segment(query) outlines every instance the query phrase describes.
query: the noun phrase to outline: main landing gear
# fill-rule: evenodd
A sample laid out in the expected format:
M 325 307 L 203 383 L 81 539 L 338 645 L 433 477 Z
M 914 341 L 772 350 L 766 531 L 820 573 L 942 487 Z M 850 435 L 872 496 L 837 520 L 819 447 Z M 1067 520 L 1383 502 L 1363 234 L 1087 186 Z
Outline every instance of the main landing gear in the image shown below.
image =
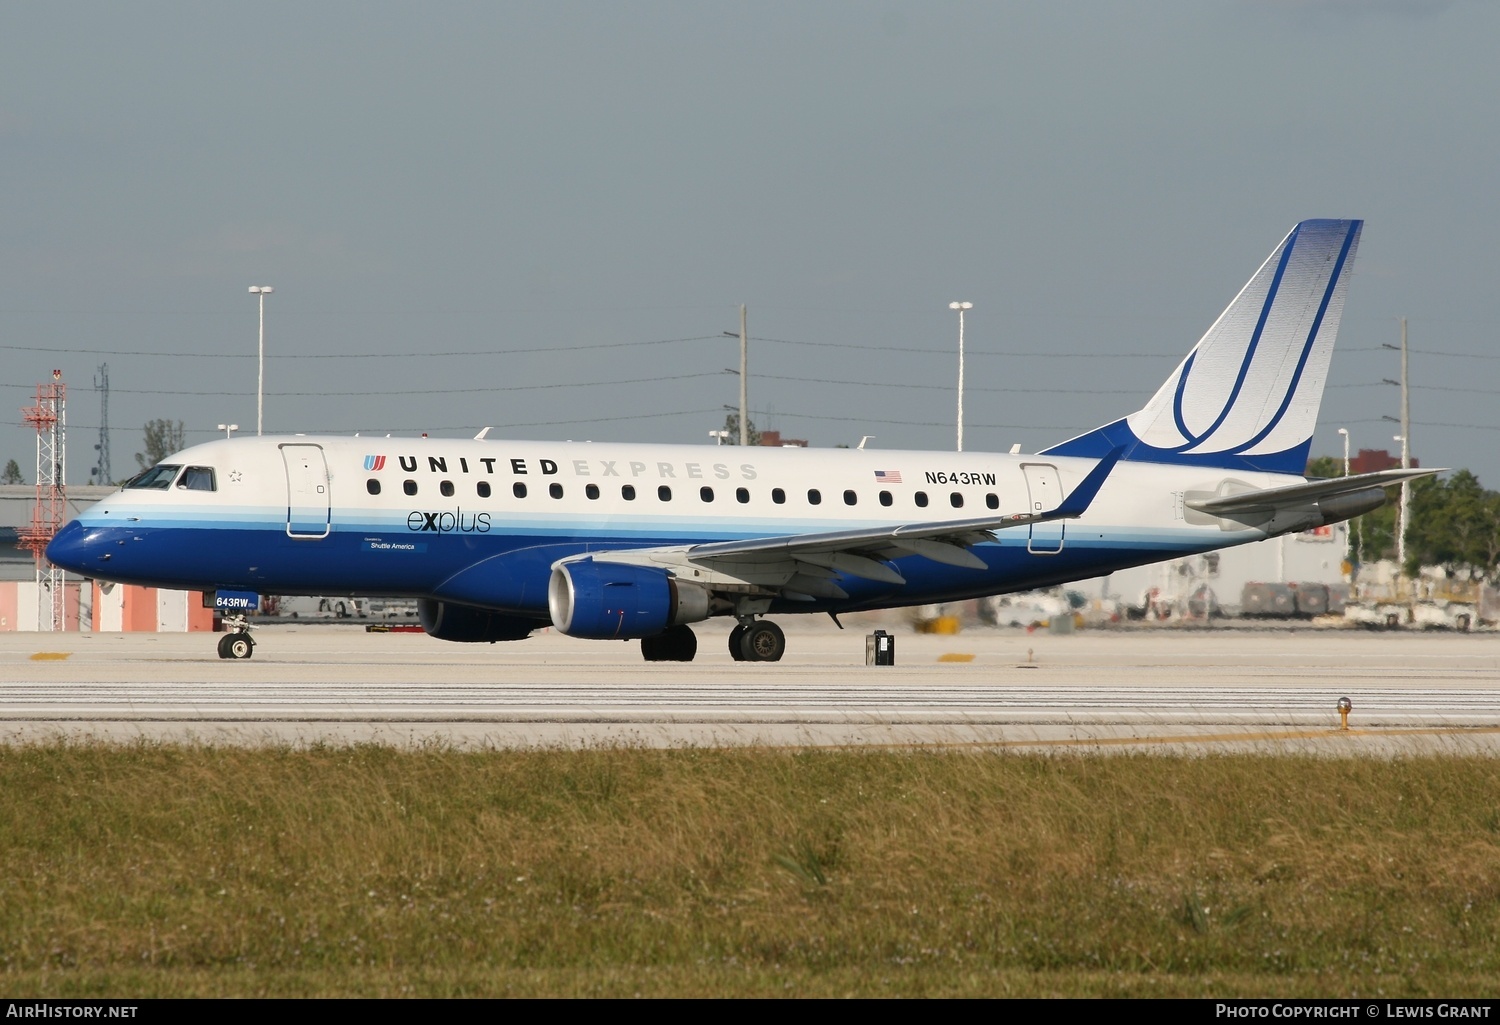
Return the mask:
M 225 617 L 224 622 L 231 632 L 224 634 L 220 639 L 217 646 L 218 655 L 221 659 L 238 660 L 249 659 L 253 653 L 255 643 L 249 633 L 250 626 L 244 616 Z
M 729 651 L 734 661 L 780 661 L 785 652 L 786 643 L 783 631 L 774 623 L 767 620 L 753 621 L 742 622 L 731 631 L 728 642 Z
M 694 659 L 697 649 L 697 637 L 687 625 L 680 625 L 671 628 L 658 635 L 641 638 L 641 649 L 644 660 L 650 662 L 666 661 L 689 662 Z
M 728 643 L 729 652 L 734 661 L 780 661 L 785 652 L 786 643 L 783 631 L 774 623 L 764 620 L 748 620 L 737 625 L 730 633 Z M 690 627 L 680 624 L 657 635 L 641 639 L 641 649 L 644 660 L 650 662 L 692 662 L 697 652 L 697 639 Z

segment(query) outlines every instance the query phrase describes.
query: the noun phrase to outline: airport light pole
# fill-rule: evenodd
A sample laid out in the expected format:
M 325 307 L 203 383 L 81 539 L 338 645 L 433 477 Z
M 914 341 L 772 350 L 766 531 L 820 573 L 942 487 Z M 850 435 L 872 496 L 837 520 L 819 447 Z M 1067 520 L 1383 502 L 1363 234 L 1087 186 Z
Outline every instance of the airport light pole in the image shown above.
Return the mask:
M 964 338 L 965 312 L 973 308 L 973 303 L 964 301 L 949 302 L 949 309 L 958 311 L 959 317 L 957 406 L 957 451 L 962 452 L 963 448 L 963 403 L 964 381 Z
M 238 424 L 221 424 L 223 423 L 217 425 L 217 429 L 226 432 L 226 438 L 232 438 L 233 432 L 240 429 Z
M 273 288 L 269 286 L 249 286 L 249 293 L 257 295 L 259 307 L 258 364 L 257 399 L 257 437 L 263 434 L 263 396 L 264 374 L 264 304 L 265 296 L 273 292 Z

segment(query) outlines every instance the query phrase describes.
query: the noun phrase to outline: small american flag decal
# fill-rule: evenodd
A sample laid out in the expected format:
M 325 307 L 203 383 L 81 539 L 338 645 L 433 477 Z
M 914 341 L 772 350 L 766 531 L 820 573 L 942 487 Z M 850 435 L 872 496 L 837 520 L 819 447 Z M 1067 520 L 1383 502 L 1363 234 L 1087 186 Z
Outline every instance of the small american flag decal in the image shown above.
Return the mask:
M 880 483 L 891 484 L 902 484 L 902 477 L 900 471 L 874 470 L 875 480 Z

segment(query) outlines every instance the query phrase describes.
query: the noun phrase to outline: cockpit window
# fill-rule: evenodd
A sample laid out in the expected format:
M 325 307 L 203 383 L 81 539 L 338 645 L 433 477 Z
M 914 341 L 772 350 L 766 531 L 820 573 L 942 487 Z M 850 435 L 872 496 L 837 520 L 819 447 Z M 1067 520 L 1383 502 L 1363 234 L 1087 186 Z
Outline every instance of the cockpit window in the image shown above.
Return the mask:
M 212 467 L 188 466 L 177 483 L 177 488 L 211 492 L 216 490 L 215 473 Z
M 160 464 L 140 474 L 125 484 L 125 488 L 130 489 L 164 490 L 168 489 L 181 467 L 180 465 L 167 464 Z

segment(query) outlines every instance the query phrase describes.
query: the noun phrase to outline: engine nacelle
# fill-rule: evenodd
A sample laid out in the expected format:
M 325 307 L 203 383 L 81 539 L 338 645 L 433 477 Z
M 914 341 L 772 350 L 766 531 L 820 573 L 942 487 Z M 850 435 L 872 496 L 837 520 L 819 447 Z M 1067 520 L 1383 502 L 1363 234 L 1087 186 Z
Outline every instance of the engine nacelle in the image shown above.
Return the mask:
M 418 604 L 419 621 L 426 633 L 437 639 L 456 642 L 487 642 L 510 641 L 524 639 L 534 630 L 547 624 L 541 622 L 519 618 L 480 608 L 433 599 L 419 599 Z
M 569 636 L 597 639 L 621 639 L 654 636 L 668 627 L 708 619 L 710 606 L 708 591 L 697 585 L 681 581 L 661 569 L 587 559 L 555 566 L 549 582 L 548 605 L 554 627 Z

